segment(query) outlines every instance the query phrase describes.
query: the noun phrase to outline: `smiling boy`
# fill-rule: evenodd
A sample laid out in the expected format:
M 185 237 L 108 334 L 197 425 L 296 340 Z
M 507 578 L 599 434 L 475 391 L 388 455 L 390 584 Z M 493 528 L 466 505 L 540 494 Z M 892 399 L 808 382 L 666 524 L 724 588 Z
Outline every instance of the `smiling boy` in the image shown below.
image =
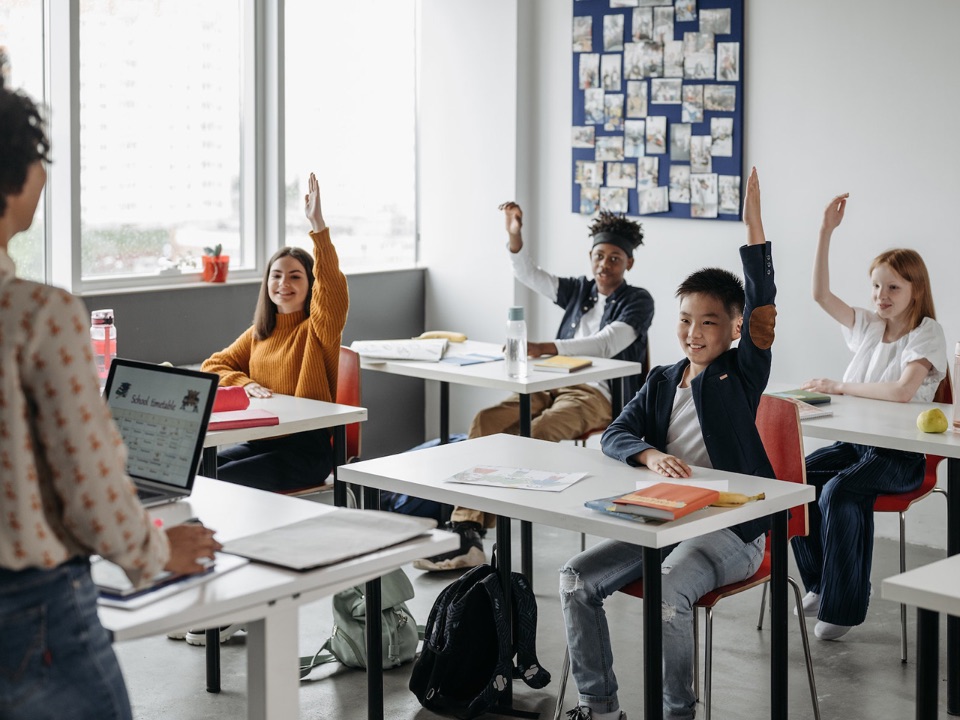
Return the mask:
M 603 452 L 632 466 L 644 466 L 667 478 L 689 478 L 695 466 L 769 477 L 774 476 L 755 425 L 757 409 L 769 375 L 775 314 L 775 288 L 770 246 L 765 240 L 760 213 L 759 183 L 755 168 L 749 177 L 743 215 L 749 243 L 740 249 L 746 288 L 733 273 L 710 267 L 691 274 L 676 290 L 681 302 L 676 333 L 685 358 L 674 365 L 653 368 L 643 388 L 605 432 L 601 441 Z M 662 566 L 664 720 L 688 720 L 694 717 L 693 670 L 693 603 L 711 589 L 752 576 L 764 556 L 766 519 L 759 519 L 694 538 L 666 550 Z M 609 539 L 572 558 L 560 571 L 560 593 L 572 670 L 579 692 L 578 705 L 567 714 L 573 720 L 625 720 L 617 696 L 618 688 L 603 600 L 612 593 L 643 576 L 642 547 Z M 739 347 L 730 347 L 739 338 Z

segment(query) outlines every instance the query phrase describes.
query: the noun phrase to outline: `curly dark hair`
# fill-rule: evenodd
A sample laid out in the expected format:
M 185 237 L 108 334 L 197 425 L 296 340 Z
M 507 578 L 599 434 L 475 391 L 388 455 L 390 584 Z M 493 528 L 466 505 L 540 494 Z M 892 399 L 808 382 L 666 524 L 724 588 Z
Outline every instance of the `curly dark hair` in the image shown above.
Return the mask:
M 6 57 L 0 51 L 0 217 L 6 213 L 8 196 L 20 194 L 26 181 L 28 170 L 33 163 L 39 160 L 49 162 L 50 143 L 47 137 L 42 116 L 36 104 L 24 93 L 7 89 L 4 84 L 3 69 L 6 64 Z
M 623 214 L 619 214 L 608 211 L 601 210 L 596 218 L 589 227 L 589 233 L 591 237 L 603 232 L 609 232 L 623 237 L 635 248 L 643 244 L 644 233 L 641 224 L 629 219 Z

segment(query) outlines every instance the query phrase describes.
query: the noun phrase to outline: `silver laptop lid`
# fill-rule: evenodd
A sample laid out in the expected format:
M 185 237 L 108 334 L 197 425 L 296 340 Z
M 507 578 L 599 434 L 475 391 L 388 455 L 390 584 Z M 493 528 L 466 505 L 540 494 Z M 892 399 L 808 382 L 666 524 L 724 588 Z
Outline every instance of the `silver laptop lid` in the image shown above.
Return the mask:
M 170 490 L 178 495 L 187 495 L 192 490 L 219 378 L 214 374 L 118 358 L 112 362 L 103 394 L 127 448 L 127 471 L 136 484 L 156 489 Z

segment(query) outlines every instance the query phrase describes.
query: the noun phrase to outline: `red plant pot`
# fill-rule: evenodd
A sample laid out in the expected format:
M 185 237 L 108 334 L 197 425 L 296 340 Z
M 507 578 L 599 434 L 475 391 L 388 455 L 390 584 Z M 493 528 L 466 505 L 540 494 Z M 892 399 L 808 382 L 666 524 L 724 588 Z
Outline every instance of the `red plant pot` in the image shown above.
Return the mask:
M 225 282 L 228 273 L 229 265 L 229 256 L 223 255 L 215 257 L 204 255 L 202 258 L 202 280 L 209 282 Z

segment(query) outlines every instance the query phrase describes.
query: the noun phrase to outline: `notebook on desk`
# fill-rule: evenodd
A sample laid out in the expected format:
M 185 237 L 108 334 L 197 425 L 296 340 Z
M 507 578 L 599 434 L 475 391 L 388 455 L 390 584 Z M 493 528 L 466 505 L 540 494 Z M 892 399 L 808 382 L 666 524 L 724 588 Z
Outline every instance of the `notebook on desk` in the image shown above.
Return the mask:
M 144 505 L 151 506 L 174 501 L 188 496 L 192 491 L 219 379 L 215 374 L 118 358 L 113 361 L 103 394 L 127 449 L 127 473 L 133 480 Z

